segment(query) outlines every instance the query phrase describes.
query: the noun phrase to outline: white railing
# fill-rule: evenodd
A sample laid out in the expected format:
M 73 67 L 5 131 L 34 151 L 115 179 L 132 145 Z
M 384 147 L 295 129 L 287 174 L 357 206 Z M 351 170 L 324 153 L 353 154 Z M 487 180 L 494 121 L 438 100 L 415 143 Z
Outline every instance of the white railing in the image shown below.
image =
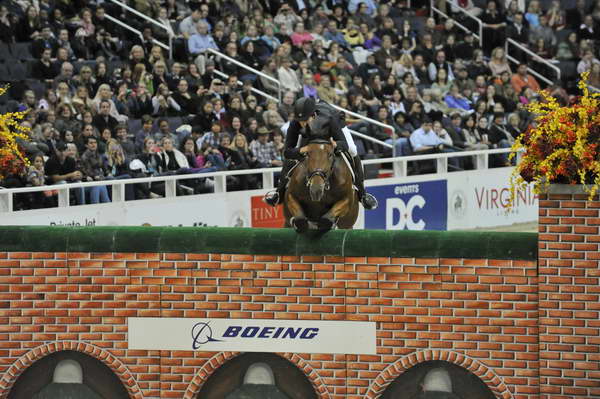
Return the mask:
M 251 92 L 255 93 L 263 97 L 270 99 L 274 101 L 279 102 L 279 99 L 275 97 L 271 96 L 271 95 L 253 87 L 252 86 Z M 214 72 L 217 75 L 225 79 L 226 81 L 229 77 L 230 76 L 220 71 L 215 69 Z M 239 86 L 243 86 L 243 82 L 242 82 L 238 80 L 238 84 Z
M 393 132 L 395 132 L 395 128 L 392 125 L 386 124 L 376 120 L 357 113 L 343 108 L 338 106 L 334 104 L 330 104 L 331 106 L 339 111 L 344 112 L 347 114 L 356 118 L 362 119 L 366 121 L 376 125 L 384 128 L 389 129 Z
M 374 138 L 364 134 L 351 129 L 348 129 L 351 133 L 353 135 L 361 138 L 362 139 L 373 142 L 379 145 L 392 149 L 392 152 L 394 152 L 394 145 L 386 143 Z
M 561 73 L 560 68 L 550 62 L 529 49 L 527 47 L 513 39 L 507 38 L 505 44 L 505 53 L 510 61 L 517 63 L 520 61 L 509 55 L 509 44 L 520 49 L 522 51 L 528 54 L 536 60 L 537 62 L 542 63 L 551 69 L 555 71 L 557 76 L 556 81 L 560 83 L 561 77 Z M 547 84 L 551 85 L 555 83 L 553 82 L 539 73 L 532 69 L 528 67 L 528 72 L 532 74 L 542 80 Z
M 392 133 L 392 145 L 388 144 L 382 141 L 371 137 L 358 132 L 354 130 L 349 129 L 352 135 L 360 137 L 367 140 L 378 144 L 392 149 L 392 156 L 396 157 L 395 150 L 395 146 L 396 138 L 394 137 L 395 129 L 392 125 L 389 125 L 376 120 L 357 113 L 343 108 L 338 106 L 334 104 L 329 104 L 334 108 L 349 115 L 366 121 L 386 129 L 390 129 Z
M 219 58 L 223 58 L 231 62 L 240 67 L 245 69 L 274 83 L 278 85 L 278 97 L 281 102 L 282 95 L 282 87 L 280 81 L 268 75 L 261 71 L 255 69 L 241 62 L 218 51 L 209 47 L 208 49 L 206 50 Z
M 455 4 L 451 1 L 445 0 L 445 3 L 450 7 L 453 12 L 459 11 L 468 17 L 476 22 L 478 26 L 478 33 L 471 32 L 471 30 L 460 23 L 453 19 L 454 24 L 464 31 L 473 33 L 473 35 L 477 38 L 479 42 L 479 46 L 482 47 L 483 43 L 483 22 L 478 18 L 472 15 L 457 4 Z M 448 19 L 452 19 L 451 17 L 435 6 L 437 0 L 430 0 L 430 16 L 432 16 L 436 13 Z
M 142 33 L 138 30 L 134 28 L 107 14 L 106 13 L 105 18 L 114 23 L 136 34 L 142 39 L 143 37 Z M 170 47 L 167 45 L 155 39 L 153 39 L 153 43 L 168 51 L 170 51 Z
M 172 59 L 172 40 L 173 38 L 170 32 L 171 32 L 165 25 L 158 21 L 144 14 L 122 2 L 117 0 L 109 0 L 113 3 L 118 5 L 124 9 L 141 18 L 164 30 L 167 34 L 169 38 L 169 43 L 167 48 L 164 44 L 161 46 L 169 51 L 169 59 Z M 156 44 L 161 45 L 162 43 L 153 40 Z M 135 29 L 127 25 L 126 25 L 130 30 Z M 120 23 L 121 27 L 126 24 Z
M 165 197 L 176 197 L 176 186 L 178 182 L 185 186 L 185 180 L 211 177 L 214 181 L 214 193 L 221 193 L 227 192 L 226 180 L 227 176 L 262 174 L 262 189 L 274 189 L 275 174 L 280 172 L 281 168 L 262 168 L 242 170 L 154 177 L 116 180 L 109 180 L 94 182 L 76 183 L 8 189 L 0 189 L 0 214 L 13 212 L 13 195 L 18 194 L 54 190 L 58 191 L 58 207 L 69 207 L 69 189 L 86 188 L 98 186 L 112 186 L 112 203 L 125 202 L 125 184 L 152 183 L 165 182 Z M 475 169 L 489 169 L 488 156 L 494 154 L 509 153 L 512 149 L 496 149 L 491 150 L 470 151 L 388 158 L 367 160 L 362 161 L 364 165 L 392 163 L 394 177 L 408 177 L 408 162 L 427 160 L 436 160 L 436 174 L 448 173 L 448 158 L 475 156 Z

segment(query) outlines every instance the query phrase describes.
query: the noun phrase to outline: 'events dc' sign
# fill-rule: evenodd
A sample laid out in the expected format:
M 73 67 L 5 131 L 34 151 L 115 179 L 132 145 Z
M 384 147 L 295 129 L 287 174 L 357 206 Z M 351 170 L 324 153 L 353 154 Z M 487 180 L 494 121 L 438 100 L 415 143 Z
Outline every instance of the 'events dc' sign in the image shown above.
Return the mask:
M 368 191 L 378 199 L 380 205 L 377 209 L 365 212 L 365 228 L 370 229 L 403 230 L 447 230 L 447 180 L 436 180 L 407 184 L 399 184 L 369 187 Z
M 128 348 L 144 350 L 240 351 L 245 352 L 286 352 L 348 354 L 376 354 L 376 322 L 290 320 L 218 319 L 169 318 L 128 318 Z

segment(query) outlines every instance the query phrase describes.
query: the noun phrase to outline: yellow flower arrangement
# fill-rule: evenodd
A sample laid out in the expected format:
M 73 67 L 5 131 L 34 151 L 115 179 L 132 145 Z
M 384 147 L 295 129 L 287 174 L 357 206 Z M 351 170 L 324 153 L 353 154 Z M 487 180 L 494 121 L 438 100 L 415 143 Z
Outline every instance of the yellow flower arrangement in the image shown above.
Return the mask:
M 18 138 L 28 141 L 29 137 L 28 133 L 30 129 L 20 125 L 27 112 L 12 112 L 0 115 L 0 180 L 1 180 L 12 174 L 17 174 L 22 172 L 29 163 L 22 149 L 17 142 Z M 0 88 L 0 96 L 6 93 L 7 87 Z
M 597 192 L 600 181 L 600 94 L 590 94 L 587 84 L 588 73 L 582 73 L 578 86 L 583 93 L 572 105 L 562 106 L 545 91 L 541 91 L 541 101 L 529 104 L 527 109 L 536 116 L 533 125 L 517 138 L 512 148 L 514 157 L 517 151 L 525 150 L 510 179 L 511 198 L 515 198 L 515 191 L 530 182 L 535 182 L 534 191 L 539 194 L 545 191 L 550 183 L 582 184 L 591 199 Z

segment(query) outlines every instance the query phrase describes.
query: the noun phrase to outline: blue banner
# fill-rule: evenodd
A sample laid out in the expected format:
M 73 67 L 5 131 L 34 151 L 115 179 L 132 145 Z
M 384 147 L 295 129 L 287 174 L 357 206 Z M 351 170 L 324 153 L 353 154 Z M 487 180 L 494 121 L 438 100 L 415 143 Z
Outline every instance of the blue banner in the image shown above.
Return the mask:
M 370 229 L 403 230 L 447 230 L 447 180 L 436 180 L 423 182 L 368 187 L 368 191 L 378 199 L 380 205 L 377 209 L 365 212 L 365 228 Z

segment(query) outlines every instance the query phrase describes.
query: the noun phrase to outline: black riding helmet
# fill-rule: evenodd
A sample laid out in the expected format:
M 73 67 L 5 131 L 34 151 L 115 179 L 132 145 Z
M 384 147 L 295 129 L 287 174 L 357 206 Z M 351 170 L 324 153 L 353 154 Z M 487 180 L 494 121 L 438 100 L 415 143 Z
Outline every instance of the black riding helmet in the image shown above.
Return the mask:
M 314 99 L 310 97 L 304 97 L 297 100 L 294 105 L 294 109 L 295 119 L 299 121 L 304 121 L 308 120 L 308 118 L 314 114 L 316 107 L 316 103 Z

